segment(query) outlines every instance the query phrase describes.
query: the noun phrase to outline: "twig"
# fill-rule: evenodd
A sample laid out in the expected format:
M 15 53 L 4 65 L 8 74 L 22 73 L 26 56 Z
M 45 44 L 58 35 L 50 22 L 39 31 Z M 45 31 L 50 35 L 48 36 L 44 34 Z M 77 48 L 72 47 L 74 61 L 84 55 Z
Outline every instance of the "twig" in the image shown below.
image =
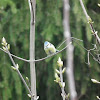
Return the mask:
M 6 48 L 7 51 L 6 51 L 8 54 L 13 65 L 16 69 L 16 70 L 22 81 L 26 87 L 32 98 L 33 98 L 34 95 L 33 95 L 28 86 L 20 72 L 18 68 L 17 68 L 15 63 L 7 47 Z
M 12 54 L 10 55 L 18 59 L 22 60 L 26 62 L 37 62 L 42 61 L 51 57 L 58 54 L 59 53 L 66 49 L 71 43 L 70 42 L 67 46 L 57 52 L 46 57 L 40 59 L 34 60 L 30 61 L 32 60 L 27 60 L 20 57 L 16 56 Z M 8 52 L 5 51 L 1 48 L 0 49 L 1 50 L 5 52 L 6 53 Z
M 59 67 L 60 74 L 61 84 L 63 84 L 63 78 L 62 71 L 62 67 Z M 64 87 L 65 86 L 61 87 L 62 95 L 63 100 L 65 100 L 65 94 Z
M 34 24 L 35 24 L 35 18 L 34 9 L 33 6 L 34 8 L 32 1 L 32 0 L 28 0 L 29 5 L 30 9 L 31 19 L 31 23 Z
M 67 48 L 67 46 L 65 47 L 61 50 L 59 50 L 59 52 L 54 53 L 54 54 L 40 59 L 35 60 L 31 60 L 34 62 L 37 62 L 42 61 L 51 57 L 51 56 L 55 56 L 57 54 L 61 52 Z M 30 62 L 30 60 L 29 60 L 22 58 L 10 53 L 11 56 L 23 61 L 28 62 Z M 73 41 L 75 42 L 81 47 L 88 52 L 89 50 L 84 47 L 78 43 L 79 42 Z M 99 64 L 100 62 L 96 60 L 96 59 L 90 51 L 89 53 Z M 72 36 L 72 40 L 75 39 L 81 41 L 82 42 L 84 41 L 73 37 Z M 60 48 L 61 45 L 65 42 L 67 42 L 65 41 L 68 39 L 64 40 L 58 48 Z M 1 48 L 0 49 L 0 50 L 6 53 L 8 53 L 6 51 Z M 90 50 L 92 50 L 91 48 Z
M 64 88 L 65 86 L 65 82 L 63 80 L 63 75 L 66 70 L 66 68 L 62 68 L 63 66 L 63 62 L 59 56 L 58 62 L 57 60 L 57 64 L 59 68 L 59 70 L 57 69 L 55 69 L 55 80 L 54 81 L 59 84 L 59 85 L 61 89 L 61 95 L 63 99 L 64 100 L 69 100 L 69 93 L 66 95 Z M 59 77 L 59 75 L 60 75 L 60 76 Z
M 92 23 L 93 23 L 91 19 L 87 13 L 87 12 L 82 1 L 83 0 L 80 0 L 80 3 L 82 7 L 84 13 L 86 17 L 92 31 L 98 43 L 100 44 L 100 39 L 98 35 L 97 36 L 97 31 L 95 31 L 95 30 Z
M 90 56 L 89 58 L 90 51 L 95 50 L 95 48 L 91 49 L 89 49 L 87 55 L 88 59 L 88 63 L 86 64 L 90 65 Z
M 94 49 L 89 49 L 91 50 L 89 51 L 89 50 L 78 43 L 79 42 L 73 41 L 75 42 L 81 47 L 88 52 L 88 50 L 90 55 L 91 55 L 95 61 L 97 61 L 100 65 L 100 61 L 97 60 L 91 52 L 90 52 L 92 50 Z
M 30 62 L 31 61 L 17 56 L 11 53 L 10 52 L 11 56 L 12 56 L 18 59 L 26 62 Z M 71 37 L 72 40 L 77 40 L 83 42 L 83 40 L 77 39 L 79 38 Z M 59 46 L 58 48 L 60 48 L 67 40 L 66 38 Z M 38 60 L 42 61 L 39 59 L 35 60 L 32 61 L 34 62 L 38 62 Z M 6 54 L 7 52 L 1 48 L 0 49 L 0 50 L 5 52 Z M 47 57 L 43 57 L 45 58 Z M 43 59 L 42 57 L 41 59 Z M 45 60 L 46 59 L 44 59 L 44 60 Z
M 49 58 L 55 55 L 56 55 L 66 49 L 72 42 L 71 41 L 68 45 L 61 50 L 55 53 L 43 58 L 36 60 L 34 61 L 37 62 L 38 62 Z
M 68 39 L 67 37 L 59 46 L 58 48 L 60 48 Z M 83 40 L 73 37 L 68 37 L 71 38 L 73 40 L 77 40 L 83 42 Z
M 30 62 L 30 60 L 25 60 L 27 59 L 22 58 L 10 53 L 10 55 L 18 59 L 26 62 Z M 0 50 L 4 51 L 6 54 L 7 52 L 1 48 L 0 49 Z
M 90 65 L 90 59 L 89 55 L 90 51 L 89 49 L 87 54 L 88 60 L 89 61 L 85 64 Z

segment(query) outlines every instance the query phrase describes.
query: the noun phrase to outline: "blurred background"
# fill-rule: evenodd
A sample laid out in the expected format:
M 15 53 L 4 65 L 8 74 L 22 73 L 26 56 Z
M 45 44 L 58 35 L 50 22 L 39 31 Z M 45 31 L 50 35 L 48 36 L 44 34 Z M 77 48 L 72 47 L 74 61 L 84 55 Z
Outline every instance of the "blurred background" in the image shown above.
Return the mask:
M 80 5 L 79 0 L 70 0 L 70 23 L 71 35 L 76 38 L 83 40 L 83 42 L 77 41 L 73 41 L 74 49 L 74 65 L 75 81 L 77 93 L 80 100 L 96 100 L 96 95 L 100 96 L 100 85 L 96 84 L 93 84 L 90 79 L 93 78 L 100 80 L 100 64 L 93 60 L 93 59 L 90 55 L 90 63 L 91 63 L 88 67 L 87 62 L 87 52 L 81 46 L 86 47 L 84 48 L 90 49 L 94 47 L 92 44 L 96 44 L 95 39 L 91 32 L 90 28 L 88 24 L 85 16 Z M 11 46 L 11 50 L 10 48 L 11 53 L 23 58 L 29 59 L 29 44 L 30 22 L 30 13 L 29 9 L 28 0 L 0 0 L 0 42 L 2 39 L 2 37 L 5 37 L 7 41 Z M 36 0 L 36 31 L 35 44 L 36 48 L 35 49 L 35 58 L 37 59 L 45 57 L 46 55 L 44 51 L 44 41 L 48 41 L 52 43 L 57 47 L 64 41 L 63 30 L 63 1 L 61 0 Z M 66 51 L 64 51 L 59 54 L 44 61 L 37 62 L 36 65 L 37 88 L 37 95 L 39 95 L 39 100 L 61 100 L 61 91 L 59 86 L 54 81 L 54 70 L 57 66 L 57 61 L 59 56 L 64 62 L 64 66 L 65 68 L 66 60 L 65 55 Z M 8 56 L 8 55 L 1 51 L 0 52 L 0 100 L 16 100 L 26 100 L 30 100 L 26 93 L 28 93 L 17 73 L 11 68 L 12 64 Z M 98 32 L 99 37 L 100 35 L 99 36 L 100 29 L 100 7 L 96 4 L 100 3 L 100 1 L 98 0 L 85 0 L 84 3 L 88 13 L 91 17 L 94 22 L 94 27 Z M 15 62 L 19 64 L 20 68 L 19 69 L 25 79 L 26 76 L 30 78 L 30 70 L 29 63 L 25 62 L 19 60 L 14 58 Z M 66 75 L 64 75 L 64 81 L 66 82 L 66 86 L 65 88 L 67 94 L 68 92 L 68 88 Z M 58 49 L 62 49 L 65 45 L 64 45 Z M 94 56 L 96 56 L 96 52 L 93 52 Z M 1 45 L 0 43 L 0 47 L 2 47 Z M 75 43 L 78 42 L 79 44 Z

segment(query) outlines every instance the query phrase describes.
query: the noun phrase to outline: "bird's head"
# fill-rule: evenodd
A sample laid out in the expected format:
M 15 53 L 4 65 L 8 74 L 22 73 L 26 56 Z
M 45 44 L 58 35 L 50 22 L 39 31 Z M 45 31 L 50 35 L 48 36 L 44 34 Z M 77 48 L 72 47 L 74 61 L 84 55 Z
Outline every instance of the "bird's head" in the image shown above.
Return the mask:
M 44 47 L 47 47 L 50 43 L 47 41 L 44 42 Z

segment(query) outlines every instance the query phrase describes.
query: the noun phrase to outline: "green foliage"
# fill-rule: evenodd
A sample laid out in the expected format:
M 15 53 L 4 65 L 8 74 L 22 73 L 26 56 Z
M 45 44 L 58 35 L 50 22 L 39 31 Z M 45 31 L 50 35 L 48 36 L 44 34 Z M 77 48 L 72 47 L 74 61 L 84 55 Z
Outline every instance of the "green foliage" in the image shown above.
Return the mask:
M 90 57 L 90 61 L 91 65 L 87 66 L 88 65 L 84 62 L 87 62 L 87 54 L 86 50 L 85 50 L 81 47 L 84 46 L 88 49 L 93 48 L 93 45 L 91 45 L 95 39 L 92 35 L 91 31 L 84 14 L 80 5 L 79 0 L 71 0 L 70 3 L 71 7 L 70 12 L 70 25 L 72 36 L 83 40 L 85 42 L 76 41 L 78 40 L 73 40 L 74 48 L 74 68 L 76 84 L 76 88 L 78 92 L 78 95 L 82 95 L 80 100 L 95 100 L 97 94 L 98 96 L 99 94 L 99 90 L 98 86 L 93 84 L 90 80 L 92 78 L 96 78 L 94 79 L 100 80 L 99 75 L 100 71 L 99 64 L 94 61 L 92 57 Z M 1 0 L 0 3 L 0 42 L 3 36 L 4 37 L 5 37 L 8 43 L 10 43 L 11 47 L 11 53 L 27 59 L 29 58 L 29 45 L 30 19 L 30 15 L 28 1 L 26 0 Z M 63 32 L 63 2 L 60 0 L 54 1 L 56 0 L 36 0 L 36 39 L 36 43 L 35 53 L 36 59 L 38 59 L 46 56 L 46 55 L 43 49 L 43 44 L 45 40 L 49 41 L 55 45 L 57 48 L 64 39 Z M 57 63 L 58 57 L 61 57 L 64 62 L 64 66 L 66 62 L 65 54 L 66 55 L 64 50 L 63 52 L 59 54 L 44 61 L 38 62 L 36 63 L 37 81 L 37 93 L 40 97 L 40 100 L 61 100 L 61 94 L 60 96 L 61 91 L 54 81 L 54 70 L 56 66 L 57 68 Z M 14 100 L 16 97 L 16 100 L 26 100 L 30 99 L 27 96 L 27 92 L 17 73 L 16 72 L 12 70 L 10 66 L 12 65 L 7 55 L 0 51 L 0 100 Z M 100 31 L 99 23 L 100 21 L 100 16 L 99 9 L 100 9 L 97 5 L 99 2 L 99 0 L 84 0 L 84 3 L 89 15 L 92 19 L 94 22 L 94 27 L 99 33 Z M 29 70 L 29 65 L 25 62 L 14 59 L 19 65 L 20 66 L 20 70 L 23 76 L 30 76 Z M 66 87 L 66 91 L 68 92 L 68 87 L 67 85 Z M 63 45 L 59 50 L 63 48 L 66 45 Z M 67 82 L 66 80 L 66 86 Z

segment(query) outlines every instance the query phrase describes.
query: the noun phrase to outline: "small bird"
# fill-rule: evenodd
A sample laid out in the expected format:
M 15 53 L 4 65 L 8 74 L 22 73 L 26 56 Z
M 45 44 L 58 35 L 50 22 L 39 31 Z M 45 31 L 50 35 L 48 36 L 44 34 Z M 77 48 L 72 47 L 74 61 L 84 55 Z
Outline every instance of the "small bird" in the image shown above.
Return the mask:
M 44 49 L 47 55 L 49 55 L 57 52 L 60 51 L 56 49 L 54 45 L 47 41 L 45 41 L 44 44 Z

